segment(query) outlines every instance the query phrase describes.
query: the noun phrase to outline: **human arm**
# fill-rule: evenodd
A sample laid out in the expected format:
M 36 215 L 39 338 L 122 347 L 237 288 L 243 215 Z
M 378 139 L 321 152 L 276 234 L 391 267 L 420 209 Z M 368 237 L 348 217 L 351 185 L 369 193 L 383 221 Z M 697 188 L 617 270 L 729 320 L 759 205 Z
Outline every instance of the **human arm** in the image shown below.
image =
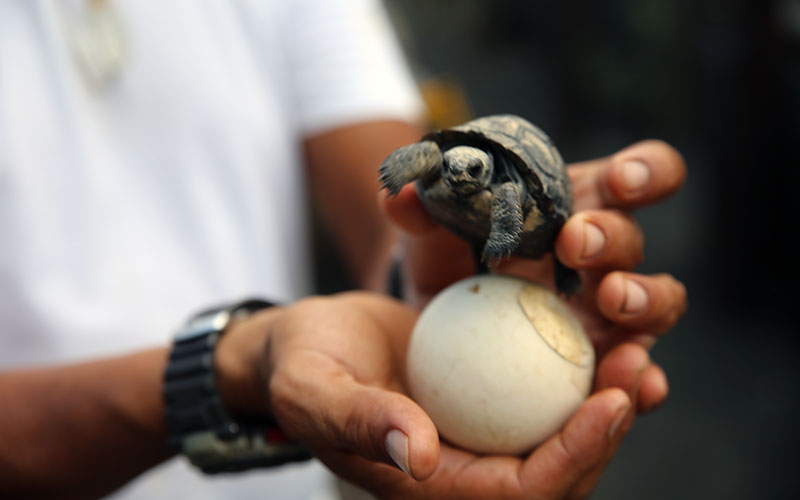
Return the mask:
M 3 403 L 0 415 L 0 496 L 19 497 L 23 496 L 88 498 L 104 494 L 171 455 L 164 438 L 163 405 L 161 398 L 161 377 L 166 359 L 166 349 L 156 349 L 117 358 L 65 366 L 39 368 L 0 374 L 0 399 Z
M 166 445 L 162 380 L 168 353 L 167 346 L 105 359 L 59 366 L 42 367 L 0 372 L 0 497 L 73 498 L 95 498 L 115 489 L 145 470 L 172 456 L 174 452 Z M 219 342 L 217 360 L 218 385 L 228 407 L 237 414 L 263 413 L 266 407 L 264 398 L 252 397 L 253 390 L 254 356 L 261 352 L 264 338 L 253 331 L 243 337 L 241 328 L 235 328 Z M 260 321 L 274 314 L 277 310 L 255 315 L 252 321 Z
M 392 228 L 376 204 L 378 193 L 377 168 L 389 153 L 400 146 L 418 141 L 423 133 L 424 105 L 384 5 L 378 0 L 335 2 L 324 0 L 303 0 L 285 3 L 284 44 L 293 125 L 300 136 L 312 204 L 346 270 L 353 286 L 385 292 L 390 249 L 393 241 Z
M 337 128 L 310 137 L 304 144 L 310 186 L 319 214 L 342 257 L 355 283 L 363 288 L 378 291 L 385 291 L 392 247 L 396 240 L 393 228 L 384 214 L 376 205 L 377 187 L 376 168 L 390 152 L 401 146 L 418 140 L 422 134 L 422 128 L 403 121 L 371 121 Z

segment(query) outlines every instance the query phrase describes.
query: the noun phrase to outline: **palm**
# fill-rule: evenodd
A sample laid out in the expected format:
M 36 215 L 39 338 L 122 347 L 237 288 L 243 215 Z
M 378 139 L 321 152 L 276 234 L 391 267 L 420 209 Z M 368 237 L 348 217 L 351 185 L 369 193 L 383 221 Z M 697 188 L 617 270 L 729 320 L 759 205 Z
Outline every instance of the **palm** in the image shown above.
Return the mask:
M 301 440 L 336 473 L 387 498 L 549 498 L 558 498 L 571 489 L 599 457 L 569 457 L 563 442 L 578 439 L 569 437 L 580 432 L 587 433 L 599 448 L 609 445 L 603 429 L 610 415 L 608 405 L 598 398 L 578 411 L 593 418 L 588 429 L 585 423 L 545 443 L 525 460 L 515 457 L 482 457 L 439 442 L 433 424 L 419 407 L 405 396 L 404 372 L 405 356 L 409 333 L 417 317 L 416 310 L 376 295 L 346 294 L 335 298 L 304 301 L 289 309 L 272 327 L 268 353 L 273 360 L 270 388 L 271 406 L 276 417 L 288 434 Z M 386 454 L 376 445 L 390 428 L 410 428 L 413 437 L 412 470 L 428 479 L 420 482 L 411 480 L 396 468 L 386 465 Z
M 642 332 L 660 333 L 672 327 L 685 307 L 685 292 L 679 283 L 667 275 L 646 276 L 629 272 L 641 259 L 643 238 L 631 218 L 619 211 L 654 202 L 676 191 L 683 179 L 683 164 L 676 152 L 662 143 L 645 142 L 607 159 L 572 168 L 576 214 L 563 226 L 554 249 L 562 263 L 580 271 L 583 291 L 569 300 L 599 350 L 594 392 L 558 433 L 525 458 L 475 455 L 440 442 L 435 427 L 423 410 L 406 396 L 403 374 L 407 341 L 418 312 L 382 297 L 359 294 L 304 302 L 290 308 L 270 334 L 270 399 L 273 412 L 288 433 L 304 442 L 334 471 L 384 498 L 495 499 L 580 497 L 589 494 L 632 422 L 636 407 L 647 409 L 666 397 L 666 380 L 643 346 L 625 341 Z M 384 205 L 388 214 L 405 232 L 406 281 L 412 304 L 420 307 L 444 287 L 475 272 L 468 245 L 429 220 L 410 185 Z M 623 161 L 632 156 L 647 164 L 652 177 L 645 190 L 625 193 L 620 190 Z M 552 282 L 552 262 L 517 260 L 504 263 L 501 270 L 546 283 Z M 599 253 L 586 257 L 586 223 L 596 224 L 606 237 Z M 638 301 L 630 301 L 630 280 L 642 289 Z M 398 463 L 412 479 L 391 464 Z
M 683 313 L 686 302 L 685 291 L 680 283 L 666 275 L 645 276 L 633 273 L 643 256 L 643 234 L 626 211 L 659 201 L 675 192 L 683 182 L 686 168 L 679 154 L 665 143 L 646 140 L 608 158 L 572 166 L 568 169 L 573 185 L 575 213 L 559 234 L 555 249 L 562 263 L 579 271 L 583 290 L 567 300 L 581 320 L 596 348 L 598 363 L 595 382 L 596 394 L 578 411 L 588 411 L 594 398 L 602 399 L 608 387 L 622 388 L 630 397 L 631 402 L 641 410 L 651 409 L 664 400 L 668 389 L 662 369 L 650 361 L 645 348 L 652 344 L 652 335 L 668 331 Z M 444 287 L 475 272 L 468 244 L 430 221 L 410 185 L 396 199 L 387 199 L 384 206 L 391 219 L 405 232 L 404 243 L 406 263 L 405 274 L 412 304 L 421 307 Z M 499 485 L 505 493 L 496 497 L 515 497 L 514 492 L 526 488 L 525 480 L 542 480 L 538 457 L 551 457 L 558 446 L 549 441 L 524 461 L 513 458 L 480 458 L 443 445 L 441 466 L 436 472 L 437 484 L 448 484 L 455 489 L 463 487 L 463 498 L 480 498 L 481 484 Z M 554 282 L 552 257 L 537 261 L 514 259 L 501 263 L 497 271 L 548 284 Z M 600 253 L 584 259 L 588 238 L 580 229 L 587 221 L 599 227 L 605 238 Z M 580 494 L 589 491 L 613 453 L 613 445 L 599 465 L 570 491 Z M 643 188 L 630 190 L 628 166 L 632 161 L 646 166 L 649 176 Z M 639 301 L 631 300 L 631 282 L 640 288 Z M 566 484 L 546 481 L 542 484 Z M 475 481 L 476 476 L 486 482 Z

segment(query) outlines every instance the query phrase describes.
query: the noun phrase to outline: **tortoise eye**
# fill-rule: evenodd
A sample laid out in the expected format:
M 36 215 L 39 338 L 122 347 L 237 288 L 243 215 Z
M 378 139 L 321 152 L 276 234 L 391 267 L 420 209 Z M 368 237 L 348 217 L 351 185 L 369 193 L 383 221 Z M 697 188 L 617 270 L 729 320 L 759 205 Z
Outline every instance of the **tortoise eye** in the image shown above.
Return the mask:
M 469 176 L 476 177 L 480 174 L 482 169 L 480 164 L 472 164 L 468 169 Z

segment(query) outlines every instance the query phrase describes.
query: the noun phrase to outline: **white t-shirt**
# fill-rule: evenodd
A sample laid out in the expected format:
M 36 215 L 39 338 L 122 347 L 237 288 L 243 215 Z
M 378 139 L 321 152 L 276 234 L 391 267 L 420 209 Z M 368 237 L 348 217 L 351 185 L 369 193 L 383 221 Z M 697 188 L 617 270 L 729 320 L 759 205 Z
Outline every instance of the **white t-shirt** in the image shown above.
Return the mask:
M 309 293 L 305 187 L 299 146 L 302 137 L 342 125 L 374 119 L 395 118 L 411 120 L 420 116 L 421 104 L 378 0 L 171 0 L 107 0 L 118 20 L 109 36 L 125 50 L 115 77 L 94 81 L 79 55 L 80 44 L 100 40 L 86 25 L 88 0 L 1 0 L 0 5 L 0 319 L 0 368 L 82 360 L 167 342 L 186 316 L 200 308 L 254 294 L 285 302 Z M 318 463 L 212 481 L 237 488 L 233 492 L 186 479 L 200 476 L 174 460 L 121 493 L 150 498 L 309 498 L 325 476 Z M 263 484 L 264 476 L 277 476 L 278 483 Z

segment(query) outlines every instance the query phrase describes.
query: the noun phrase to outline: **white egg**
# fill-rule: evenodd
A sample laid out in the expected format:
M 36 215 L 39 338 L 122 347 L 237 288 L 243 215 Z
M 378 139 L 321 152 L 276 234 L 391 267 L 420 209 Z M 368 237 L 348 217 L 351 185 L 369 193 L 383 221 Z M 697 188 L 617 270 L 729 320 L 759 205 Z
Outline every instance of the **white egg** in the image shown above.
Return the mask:
M 437 295 L 424 310 L 415 327 L 410 341 L 407 362 L 407 374 L 411 395 L 430 416 L 442 436 L 451 443 L 479 453 L 519 454 L 530 450 L 557 432 L 589 394 L 594 370 L 594 350 L 580 322 L 559 297 L 543 286 L 515 278 L 496 275 L 480 275 L 458 282 Z

